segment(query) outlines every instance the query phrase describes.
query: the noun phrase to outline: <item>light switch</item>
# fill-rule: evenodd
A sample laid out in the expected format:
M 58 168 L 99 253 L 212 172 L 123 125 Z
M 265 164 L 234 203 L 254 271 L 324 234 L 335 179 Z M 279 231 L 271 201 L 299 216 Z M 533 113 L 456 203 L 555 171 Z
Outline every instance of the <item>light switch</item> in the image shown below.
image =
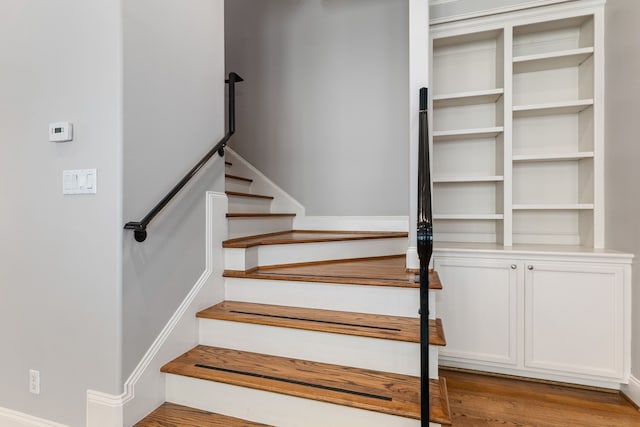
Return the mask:
M 64 170 L 62 182 L 63 186 L 63 194 L 95 194 L 97 191 L 97 169 L 84 169 L 82 170 Z

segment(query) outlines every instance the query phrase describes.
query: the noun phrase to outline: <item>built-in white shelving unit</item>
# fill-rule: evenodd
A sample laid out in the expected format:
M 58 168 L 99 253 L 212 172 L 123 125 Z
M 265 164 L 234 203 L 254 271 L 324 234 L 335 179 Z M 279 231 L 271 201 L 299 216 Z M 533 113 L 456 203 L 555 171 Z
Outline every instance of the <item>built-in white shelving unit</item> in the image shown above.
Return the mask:
M 603 134 L 602 125 L 603 61 L 601 16 L 592 9 L 572 5 L 531 10 L 506 16 L 432 26 L 433 187 L 436 240 L 447 242 L 496 243 L 508 246 L 519 244 L 572 245 L 598 248 L 603 246 L 603 173 L 602 168 Z

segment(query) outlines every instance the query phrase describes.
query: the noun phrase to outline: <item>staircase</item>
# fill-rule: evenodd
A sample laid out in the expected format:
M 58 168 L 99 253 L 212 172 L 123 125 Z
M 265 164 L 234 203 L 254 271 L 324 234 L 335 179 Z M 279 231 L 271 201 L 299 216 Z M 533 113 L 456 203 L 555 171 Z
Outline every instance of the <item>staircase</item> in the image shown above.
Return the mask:
M 420 422 L 420 381 L 419 286 L 415 281 L 415 272 L 406 272 L 403 254 L 407 246 L 406 232 L 292 231 L 294 214 L 270 212 L 274 196 L 252 193 L 253 178 L 235 175 L 232 163 L 227 162 L 226 188 L 229 201 L 228 226 L 230 240 L 224 241 L 225 263 L 225 301 L 199 312 L 199 345 L 164 366 L 162 370 L 166 375 L 166 403 L 138 423 L 137 427 L 160 426 L 186 426 L 373 427 L 415 427 L 428 425 Z M 429 326 L 430 385 L 430 426 L 451 425 L 445 380 L 437 375 L 438 347 L 446 344 L 441 321 L 435 318 L 432 304 Z M 430 295 L 442 288 L 437 273 L 430 273 Z

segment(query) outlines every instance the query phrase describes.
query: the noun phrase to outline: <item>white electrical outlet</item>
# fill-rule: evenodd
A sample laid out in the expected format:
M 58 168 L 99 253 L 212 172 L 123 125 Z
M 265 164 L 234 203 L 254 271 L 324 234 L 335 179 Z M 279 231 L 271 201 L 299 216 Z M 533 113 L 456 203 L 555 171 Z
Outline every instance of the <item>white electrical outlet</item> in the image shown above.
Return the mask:
M 40 372 L 32 369 L 33 370 L 29 370 L 29 391 L 34 394 L 40 394 Z

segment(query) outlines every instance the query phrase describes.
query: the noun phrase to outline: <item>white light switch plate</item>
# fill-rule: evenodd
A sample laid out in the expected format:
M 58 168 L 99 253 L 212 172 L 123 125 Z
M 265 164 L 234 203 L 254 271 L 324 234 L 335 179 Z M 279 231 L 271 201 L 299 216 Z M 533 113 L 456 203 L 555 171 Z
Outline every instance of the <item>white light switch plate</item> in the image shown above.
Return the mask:
M 97 169 L 83 169 L 81 170 L 64 170 L 62 183 L 63 185 L 63 194 L 95 194 L 97 191 Z

